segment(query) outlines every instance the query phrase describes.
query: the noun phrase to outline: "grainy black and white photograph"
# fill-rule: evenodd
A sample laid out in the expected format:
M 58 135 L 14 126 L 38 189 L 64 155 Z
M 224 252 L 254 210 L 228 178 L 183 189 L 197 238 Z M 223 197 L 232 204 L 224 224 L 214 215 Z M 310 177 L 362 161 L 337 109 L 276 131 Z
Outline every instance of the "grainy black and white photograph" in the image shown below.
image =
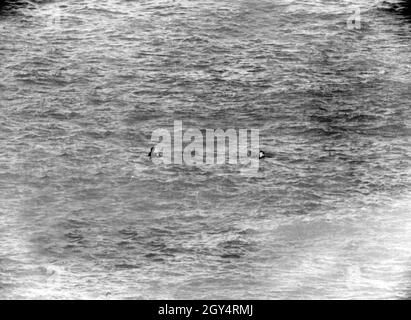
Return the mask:
M 411 0 L 0 0 L 0 300 L 408 300 L 411 295 Z M 252 304 L 232 306 L 204 306 L 203 315 L 253 315 Z M 179 315 L 188 318 L 198 310 L 165 305 L 157 309 L 158 315 Z

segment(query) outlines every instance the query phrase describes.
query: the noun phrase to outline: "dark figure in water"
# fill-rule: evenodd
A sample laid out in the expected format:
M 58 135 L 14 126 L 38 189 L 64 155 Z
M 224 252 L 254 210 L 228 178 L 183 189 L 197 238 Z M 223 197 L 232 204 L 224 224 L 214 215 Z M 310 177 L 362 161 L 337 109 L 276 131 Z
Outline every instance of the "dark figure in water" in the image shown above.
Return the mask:
M 148 157 L 150 157 L 150 158 L 154 156 L 159 156 L 159 154 L 156 150 L 154 146 L 152 148 L 151 146 L 150 153 L 149 151 Z

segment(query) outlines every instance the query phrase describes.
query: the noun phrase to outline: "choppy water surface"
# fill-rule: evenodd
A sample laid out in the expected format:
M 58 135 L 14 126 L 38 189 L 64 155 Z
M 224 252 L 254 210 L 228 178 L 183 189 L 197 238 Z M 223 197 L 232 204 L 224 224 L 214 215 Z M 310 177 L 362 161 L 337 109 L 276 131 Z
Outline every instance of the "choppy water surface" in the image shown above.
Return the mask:
M 244 0 L 172 1 L 79 0 L 47 2 L 0 10 L 0 298 L 377 298 L 406 298 L 410 290 L 411 253 L 410 114 L 411 87 L 410 18 L 388 5 L 356 0 L 362 8 L 362 30 L 348 30 L 346 20 L 354 11 L 349 0 Z M 243 176 L 233 166 L 217 167 L 156 166 L 146 158 L 153 129 L 172 126 L 174 120 L 183 120 L 186 128 L 260 128 L 262 148 L 274 154 L 273 158 L 264 160 L 257 176 Z

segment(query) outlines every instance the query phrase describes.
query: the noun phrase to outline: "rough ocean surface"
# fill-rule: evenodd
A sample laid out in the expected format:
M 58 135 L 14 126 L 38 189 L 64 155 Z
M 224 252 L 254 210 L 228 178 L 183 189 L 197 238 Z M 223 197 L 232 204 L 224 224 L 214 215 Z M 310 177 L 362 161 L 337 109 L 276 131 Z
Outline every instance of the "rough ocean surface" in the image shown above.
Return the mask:
M 408 298 L 411 287 L 411 173 L 410 169 L 411 99 L 411 22 L 407 11 L 385 2 L 330 0 L 168 0 L 72 0 L 1 6 L 0 17 L 0 299 L 116 298 L 133 299 L 267 298 L 271 299 L 362 298 Z M 163 166 L 154 164 L 147 158 L 152 130 L 172 126 L 174 120 L 182 120 L 185 128 L 259 128 L 262 148 L 275 156 L 261 162 L 256 176 L 239 175 L 236 166 Z M 361 29 L 347 29 L 347 20 L 354 12 L 354 4 L 361 7 Z

